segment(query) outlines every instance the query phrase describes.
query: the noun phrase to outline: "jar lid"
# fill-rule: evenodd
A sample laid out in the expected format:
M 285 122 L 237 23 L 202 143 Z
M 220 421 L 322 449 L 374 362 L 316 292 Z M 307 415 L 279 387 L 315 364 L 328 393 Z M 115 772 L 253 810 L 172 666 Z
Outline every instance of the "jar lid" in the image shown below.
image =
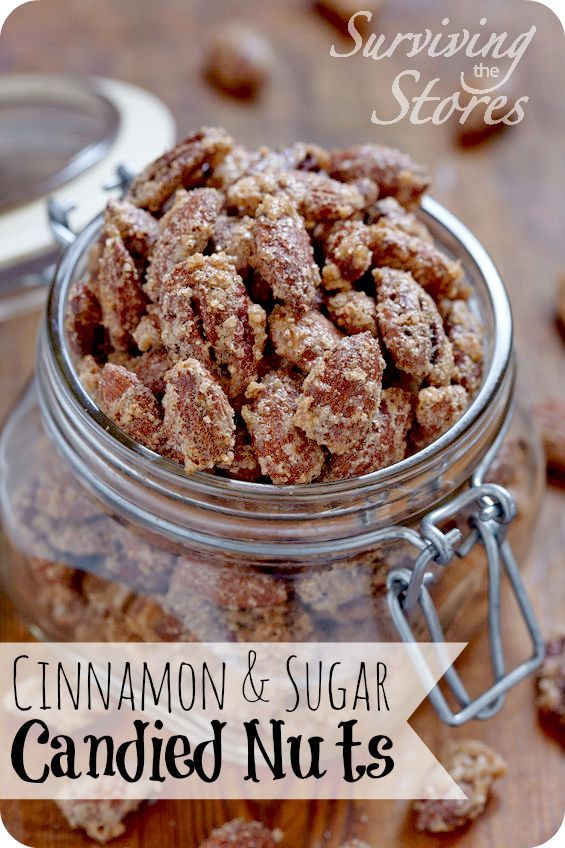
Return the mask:
M 119 165 L 126 165 L 136 173 L 173 144 L 176 136 L 175 122 L 169 109 L 155 96 L 133 85 L 103 78 L 40 74 L 16 74 L 0 77 L 0 312 L 6 312 L 6 298 L 12 300 L 18 292 L 28 300 L 30 290 L 44 285 L 49 275 L 41 272 L 54 258 L 57 251 L 47 217 L 47 196 L 52 197 L 64 206 L 75 205 L 68 218 L 74 229 L 80 230 L 102 209 L 108 198 L 106 187 Z

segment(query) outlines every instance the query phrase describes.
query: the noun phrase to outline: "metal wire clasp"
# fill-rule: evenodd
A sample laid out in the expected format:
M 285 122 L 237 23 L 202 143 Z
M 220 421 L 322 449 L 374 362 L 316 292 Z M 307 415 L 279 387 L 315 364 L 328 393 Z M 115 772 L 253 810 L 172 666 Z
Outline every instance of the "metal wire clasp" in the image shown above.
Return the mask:
M 457 713 L 451 710 L 439 686 L 435 686 L 428 696 L 444 722 L 458 727 L 473 718 L 486 719 L 497 713 L 503 705 L 505 693 L 539 666 L 544 656 L 544 644 L 506 535 L 508 526 L 515 516 L 516 508 L 511 494 L 501 486 L 482 483 L 473 486 L 423 518 L 420 525 L 420 534 L 428 544 L 418 553 L 413 570 L 399 569 L 391 571 L 388 576 L 388 605 L 399 633 L 405 642 L 416 642 L 408 617 L 416 608 L 420 609 L 432 641 L 441 643 L 446 641 L 428 586 L 433 577 L 428 567 L 431 562 L 443 567 L 448 566 L 455 557 L 465 558 L 478 543 L 484 548 L 487 560 L 489 609 L 488 619 L 491 661 L 494 683 L 484 692 L 472 700 L 454 667 L 449 667 L 444 679 L 461 708 Z M 530 636 L 533 649 L 533 655 L 510 672 L 506 672 L 500 624 L 501 563 L 509 581 Z M 470 532 L 464 537 L 460 530 L 441 531 L 441 525 L 473 506 L 468 522 Z

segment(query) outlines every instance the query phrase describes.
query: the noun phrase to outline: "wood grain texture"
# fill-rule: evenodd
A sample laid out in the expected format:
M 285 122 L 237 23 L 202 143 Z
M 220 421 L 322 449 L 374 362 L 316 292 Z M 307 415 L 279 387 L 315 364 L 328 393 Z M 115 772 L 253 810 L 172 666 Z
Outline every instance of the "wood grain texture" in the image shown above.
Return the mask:
M 247 0 L 243 2 L 191 0 L 80 0 L 45 0 L 21 7 L 7 22 L 0 43 L 0 71 L 58 71 L 115 76 L 144 86 L 161 96 L 174 110 L 181 134 L 202 123 L 225 125 L 235 137 L 251 144 L 279 144 L 297 139 L 312 140 L 331 146 L 366 140 L 397 144 L 431 166 L 434 174 L 433 194 L 461 217 L 490 250 L 509 288 L 514 310 L 521 377 L 519 394 L 528 400 L 565 391 L 565 349 L 552 321 L 556 277 L 565 267 L 563 228 L 565 105 L 565 70 L 563 32 L 550 11 L 539 4 L 510 0 L 389 0 L 378 24 L 386 34 L 439 28 L 443 16 L 450 15 L 454 31 L 464 24 L 475 30 L 482 14 L 488 17 L 490 31 L 508 31 L 515 35 L 536 24 L 536 38 L 516 73 L 517 92 L 530 95 L 525 122 L 475 149 L 463 150 L 454 143 L 453 127 L 397 125 L 378 129 L 370 123 L 371 110 L 392 114 L 390 82 L 408 64 L 401 54 L 381 64 L 356 57 L 345 61 L 329 58 L 329 44 L 348 44 L 302 0 Z M 235 815 L 256 816 L 285 831 L 284 848 L 337 848 L 347 835 L 362 838 L 375 848 L 427 848 L 440 845 L 467 848 L 531 848 L 540 844 L 556 832 L 564 810 L 562 749 L 537 724 L 530 681 L 512 691 L 503 713 L 484 725 L 476 723 L 460 732 L 489 742 L 509 760 L 510 775 L 501 782 L 485 816 L 457 837 L 431 838 L 413 834 L 405 802 L 333 803 L 160 802 L 129 818 L 126 835 L 112 844 L 119 848 L 193 848 L 216 826 Z M 250 20 L 270 37 L 279 57 L 273 79 L 256 103 L 237 102 L 210 89 L 200 76 L 203 36 L 213 22 L 230 16 Z M 564 492 L 553 489 L 546 497 L 526 574 L 538 614 L 548 635 L 564 618 L 563 573 L 565 543 Z M 34 848 L 80 848 L 91 843 L 78 833 L 71 833 L 52 803 L 12 802 L 2 804 L 3 820 L 16 838 Z M 461 667 L 473 692 L 484 686 L 487 651 L 485 639 L 480 637 L 467 650 Z M 425 80 L 440 75 L 445 95 L 455 90 L 460 62 L 422 59 L 417 63 Z M 421 709 L 413 724 L 436 753 L 447 733 L 429 707 Z M 2 640 L 25 639 L 25 631 L 4 600 L 0 611 Z M 509 609 L 504 623 L 511 646 L 509 663 L 521 659 L 526 645 Z

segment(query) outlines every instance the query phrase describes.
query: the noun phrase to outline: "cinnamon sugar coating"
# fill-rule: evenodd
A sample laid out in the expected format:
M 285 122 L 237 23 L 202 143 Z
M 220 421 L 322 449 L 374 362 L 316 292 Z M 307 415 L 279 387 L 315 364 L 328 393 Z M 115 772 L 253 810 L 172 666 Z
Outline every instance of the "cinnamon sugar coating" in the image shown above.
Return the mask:
M 426 169 L 414 162 L 409 155 L 393 148 L 371 144 L 365 144 L 333 152 L 329 169 L 330 175 L 338 179 L 349 182 L 365 177 L 372 179 L 379 188 L 381 196 L 393 196 L 402 204 L 408 207 L 415 205 L 429 186 L 430 179 Z
M 70 288 L 65 327 L 84 387 L 118 424 L 164 456 L 185 465 L 186 471 L 207 470 L 237 480 L 285 485 L 342 478 L 380 468 L 426 446 L 453 425 L 481 386 L 484 354 L 481 322 L 467 299 L 469 295 L 461 267 L 440 250 L 414 209 L 429 180 L 425 170 L 399 151 L 368 143 L 329 153 L 315 144 L 297 143 L 275 150 L 235 145 L 224 130 L 203 127 L 145 169 L 124 199 L 108 201 L 102 233 L 90 251 L 85 276 Z M 105 364 L 122 370 L 131 382 L 114 408 L 103 404 L 99 385 Z M 101 381 L 104 392 L 117 374 L 110 369 Z M 257 620 L 248 626 L 264 629 L 266 624 Z
M 331 459 L 325 480 L 335 480 L 359 476 L 379 470 L 402 460 L 407 454 L 407 435 L 412 423 L 412 406 L 410 393 L 399 388 L 388 388 L 383 390 L 379 408 L 372 421 L 368 432 L 364 439 L 351 450 L 340 455 L 334 455 Z
M 187 473 L 212 468 L 216 465 L 232 463 L 235 427 L 233 411 L 225 394 L 210 374 L 196 359 L 190 358 L 178 362 L 166 375 L 166 388 L 163 400 L 164 417 L 163 434 L 169 447 L 182 458 Z
M 141 381 L 136 375 L 122 366 L 106 363 L 101 371 L 97 391 L 100 405 L 105 412 L 131 438 L 154 450 L 158 450 L 160 443 L 160 434 L 162 423 L 162 412 L 154 395 Z
M 320 272 L 314 260 L 313 249 L 303 220 L 290 199 L 283 195 L 272 196 L 268 194 L 258 208 L 254 232 L 254 247 L 252 265 L 270 286 L 275 297 L 300 312 L 306 311 L 313 303 L 317 288 L 320 283 Z
M 309 438 L 326 447 L 334 454 L 343 454 L 364 438 L 378 409 L 381 395 L 382 377 L 385 365 L 378 342 L 368 332 L 341 339 L 334 349 L 328 352 L 314 366 L 305 380 L 294 418 L 295 425 L 304 431 Z
M 142 802 L 138 800 L 56 800 L 57 805 L 72 829 L 83 829 L 90 838 L 100 843 L 106 843 L 122 835 L 125 831 L 123 820 L 129 813 L 139 808 Z
M 300 393 L 300 379 L 289 373 L 270 372 L 258 383 L 252 383 L 247 390 L 248 403 L 242 408 L 242 415 L 250 433 L 252 442 L 263 474 L 267 476 L 277 485 L 308 483 L 320 476 L 325 460 L 324 454 L 319 446 L 295 426 L 294 418 Z
M 500 756 L 484 743 L 470 739 L 464 739 L 448 745 L 441 759 L 444 766 L 452 777 L 467 796 L 466 800 L 423 800 L 414 802 L 415 829 L 432 833 L 444 833 L 454 831 L 479 817 L 485 810 L 493 783 L 507 772 L 506 764 Z
M 406 373 L 418 380 L 437 386 L 448 385 L 453 373 L 454 363 L 452 347 L 445 333 L 442 320 L 434 301 L 414 279 L 412 274 L 387 268 L 380 268 L 373 271 L 377 292 L 377 306 L 378 322 L 382 340 L 397 369 Z
M 213 234 L 216 221 L 221 207 L 222 197 L 215 189 L 203 188 L 188 192 L 179 192 L 175 203 L 161 221 L 161 233 L 155 245 L 146 280 L 145 290 L 152 301 L 158 301 L 166 285 L 166 278 L 176 265 L 193 254 L 203 251 Z
M 350 291 L 340 292 L 328 298 L 327 303 L 328 313 L 335 324 L 344 332 L 349 335 L 365 332 L 369 332 L 373 335 L 377 336 L 377 307 L 374 299 L 361 291 L 352 290 Z
M 325 352 L 334 348 L 341 339 L 341 335 L 332 322 L 320 312 L 314 309 L 298 317 L 290 308 L 278 304 L 273 310 L 269 319 L 269 328 L 272 341 L 276 353 L 307 374 L 312 366 Z
M 218 165 L 232 148 L 232 139 L 223 129 L 205 127 L 186 138 L 175 147 L 153 162 L 135 178 L 128 192 L 126 199 L 135 205 L 154 213 L 159 211 L 172 194 L 179 188 L 190 188 L 200 183 L 205 177 L 208 171 Z

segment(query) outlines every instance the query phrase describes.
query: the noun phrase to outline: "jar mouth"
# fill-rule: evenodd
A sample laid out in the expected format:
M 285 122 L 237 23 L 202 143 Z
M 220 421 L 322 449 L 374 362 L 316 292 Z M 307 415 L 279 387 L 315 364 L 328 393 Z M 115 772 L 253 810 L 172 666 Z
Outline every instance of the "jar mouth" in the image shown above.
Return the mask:
M 442 247 L 461 258 L 479 305 L 485 328 L 485 373 L 480 390 L 459 420 L 439 438 L 422 450 L 393 465 L 365 475 L 342 480 L 285 486 L 240 481 L 203 472 L 187 475 L 179 464 L 147 449 L 131 439 L 107 417 L 83 388 L 76 370 L 65 330 L 65 316 L 67 299 L 77 266 L 100 231 L 103 215 L 97 216 L 82 232 L 61 257 L 49 295 L 47 311 L 47 329 L 49 348 L 53 353 L 53 363 L 75 413 L 98 428 L 101 440 L 110 451 L 113 446 L 121 446 L 134 455 L 140 477 L 147 470 L 163 489 L 172 488 L 191 494 L 234 496 L 240 499 L 254 499 L 269 495 L 282 502 L 314 499 L 353 491 L 371 493 L 377 489 L 417 475 L 474 427 L 499 391 L 507 374 L 512 355 L 512 316 L 506 289 L 493 260 L 475 236 L 451 213 L 438 202 L 426 195 L 422 201 L 420 215 Z M 122 463 L 127 461 L 127 454 L 122 454 Z

